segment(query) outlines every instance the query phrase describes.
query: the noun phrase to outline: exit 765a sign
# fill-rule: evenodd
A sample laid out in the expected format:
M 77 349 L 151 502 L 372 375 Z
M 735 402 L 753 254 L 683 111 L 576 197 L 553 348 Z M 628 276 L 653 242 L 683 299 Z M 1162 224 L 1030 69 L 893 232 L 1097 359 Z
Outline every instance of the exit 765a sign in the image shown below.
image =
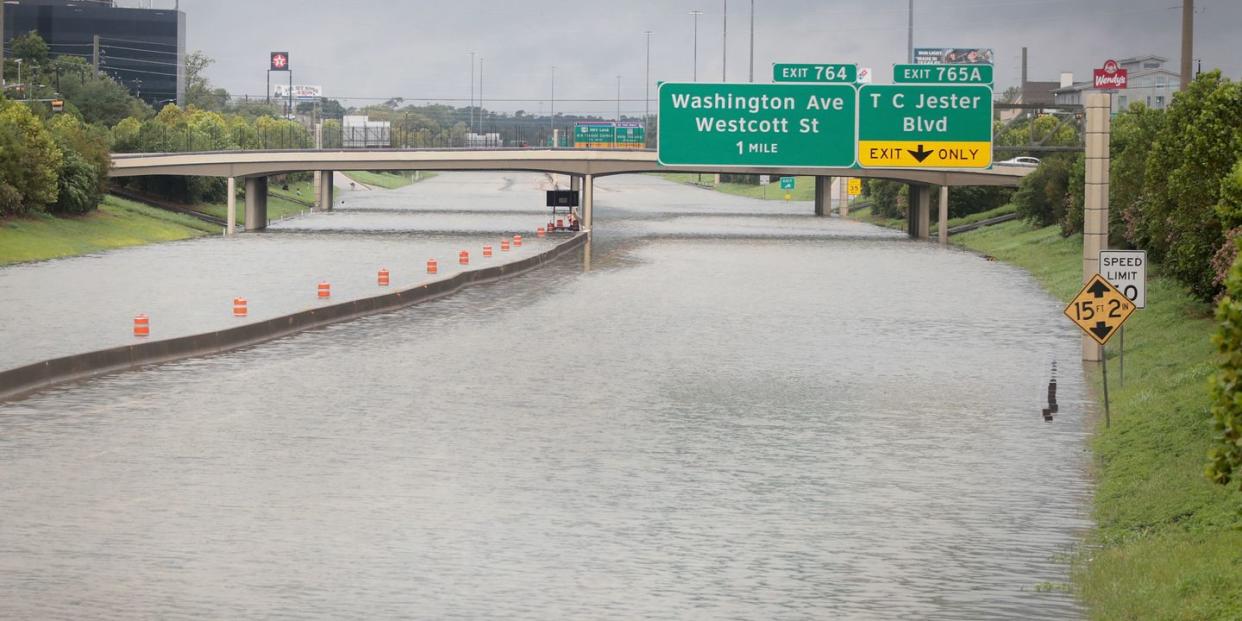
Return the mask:
M 910 84 L 878 85 L 867 84 L 859 88 L 858 164 L 864 168 L 988 168 L 992 163 L 992 89 L 984 85 L 944 85 Z
M 857 102 L 855 88 L 849 84 L 799 84 L 663 83 L 659 88 L 658 160 L 663 165 L 811 167 L 851 167 L 855 158 L 855 117 Z

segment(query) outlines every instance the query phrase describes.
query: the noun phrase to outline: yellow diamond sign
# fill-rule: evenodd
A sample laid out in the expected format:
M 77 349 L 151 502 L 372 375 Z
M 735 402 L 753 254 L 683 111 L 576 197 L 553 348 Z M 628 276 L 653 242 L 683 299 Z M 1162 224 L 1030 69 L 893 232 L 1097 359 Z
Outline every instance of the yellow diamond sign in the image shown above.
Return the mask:
M 1089 336 L 1103 346 L 1136 310 L 1133 303 L 1106 280 L 1097 273 L 1087 283 L 1064 310 L 1065 314 Z

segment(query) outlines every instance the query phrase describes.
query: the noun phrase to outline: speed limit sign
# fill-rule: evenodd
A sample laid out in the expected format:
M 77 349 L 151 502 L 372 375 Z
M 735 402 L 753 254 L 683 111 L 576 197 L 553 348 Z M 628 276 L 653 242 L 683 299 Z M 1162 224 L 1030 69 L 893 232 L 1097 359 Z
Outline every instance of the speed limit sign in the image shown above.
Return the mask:
M 1142 250 L 1102 250 L 1099 256 L 1099 273 L 1105 278 L 1134 304 L 1136 308 L 1145 308 L 1146 280 L 1146 269 L 1147 263 L 1146 252 Z

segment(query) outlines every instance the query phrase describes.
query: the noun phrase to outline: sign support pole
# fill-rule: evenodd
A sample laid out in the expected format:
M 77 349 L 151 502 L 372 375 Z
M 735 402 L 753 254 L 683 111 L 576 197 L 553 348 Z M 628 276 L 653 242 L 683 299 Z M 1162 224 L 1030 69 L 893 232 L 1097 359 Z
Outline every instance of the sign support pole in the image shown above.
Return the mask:
M 1125 331 L 1124 324 L 1120 329 L 1119 337 L 1120 339 L 1119 362 L 1119 385 L 1124 387 L 1124 349 L 1125 339 L 1124 340 Z
M 1106 423 L 1106 428 L 1111 427 L 1111 422 L 1110 407 L 1108 385 L 1107 362 L 1105 352 L 1105 346 L 1101 343 L 1098 347 L 1098 352 L 1100 360 L 1103 366 L 1103 388 Z

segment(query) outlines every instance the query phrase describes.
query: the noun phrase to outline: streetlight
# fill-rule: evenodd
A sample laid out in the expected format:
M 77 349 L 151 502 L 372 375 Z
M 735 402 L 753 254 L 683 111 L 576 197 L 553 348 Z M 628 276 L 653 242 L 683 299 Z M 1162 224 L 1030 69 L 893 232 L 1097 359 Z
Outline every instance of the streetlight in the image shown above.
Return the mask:
M 645 97 L 644 124 L 649 123 L 649 98 L 650 76 L 650 41 L 653 31 L 647 30 L 643 32 L 646 37 L 646 63 L 645 86 Z
M 727 0 L 722 0 L 722 82 L 727 82 Z
M 753 83 L 754 81 L 754 0 L 750 0 L 750 38 L 749 53 L 750 57 L 749 64 L 749 81 Z
M 470 98 L 468 106 L 469 115 L 469 122 L 470 132 L 474 133 L 474 112 L 473 108 L 474 104 L 474 78 L 475 58 L 476 52 L 470 51 L 468 53 L 470 57 L 471 72 L 470 81 Z
M 617 122 L 619 123 L 621 120 L 621 81 L 622 77 L 619 73 L 616 77 L 617 79 Z
M 693 17 L 693 58 L 692 81 L 697 82 L 697 22 L 698 16 L 703 14 L 704 12 L 700 10 L 692 10 L 688 12 Z
M 552 65 L 551 70 L 550 112 L 550 139 L 552 148 L 556 148 L 557 144 L 555 132 L 555 71 L 556 67 Z
M 479 82 L 478 105 L 479 109 L 478 118 L 479 131 L 475 133 L 480 133 L 486 131 L 484 124 L 483 95 L 483 65 L 484 57 L 479 55 Z

